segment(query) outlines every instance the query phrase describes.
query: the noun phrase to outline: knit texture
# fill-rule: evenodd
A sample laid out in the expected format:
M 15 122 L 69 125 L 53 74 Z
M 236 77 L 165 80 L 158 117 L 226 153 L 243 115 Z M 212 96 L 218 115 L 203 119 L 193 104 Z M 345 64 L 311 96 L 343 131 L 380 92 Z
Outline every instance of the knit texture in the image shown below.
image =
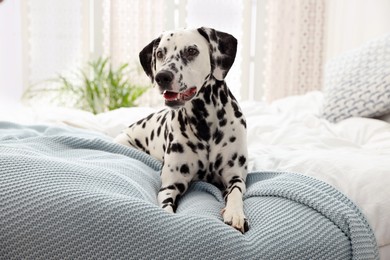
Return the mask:
M 329 62 L 325 71 L 325 86 L 324 91 L 325 95 L 322 116 L 326 119 L 332 122 L 338 122 L 350 117 L 378 117 L 390 113 L 390 34 L 371 41 L 359 48 L 345 53 Z
M 40 126 L 26 127 L 9 123 L 0 123 L 0 259 L 379 259 L 375 238 L 365 218 L 359 210 L 349 199 L 327 184 L 305 176 L 293 173 L 253 172 L 247 176 L 247 191 L 244 197 L 244 209 L 250 223 L 250 229 L 244 235 L 224 223 L 220 214 L 224 201 L 220 191 L 211 184 L 200 182 L 193 183 L 186 194 L 179 200 L 177 214 L 169 214 L 158 207 L 156 198 L 160 185 L 159 174 L 161 163 L 142 152 L 116 144 L 104 136 L 75 129 Z

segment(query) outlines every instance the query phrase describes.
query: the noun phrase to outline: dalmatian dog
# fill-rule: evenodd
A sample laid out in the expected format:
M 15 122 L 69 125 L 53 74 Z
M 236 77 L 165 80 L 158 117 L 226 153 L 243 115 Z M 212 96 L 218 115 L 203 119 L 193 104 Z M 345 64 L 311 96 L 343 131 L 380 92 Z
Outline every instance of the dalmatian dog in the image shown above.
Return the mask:
M 212 29 L 203 27 L 196 29 L 186 29 L 166 32 L 146 46 L 140 53 L 140 61 L 143 69 L 160 91 L 168 108 L 153 114 L 129 126 L 114 140 L 118 143 L 137 148 L 155 157 L 163 162 L 161 177 L 162 186 L 158 194 L 159 205 L 168 212 L 174 213 L 176 209 L 178 198 L 185 193 L 192 181 L 205 181 L 213 184 L 220 188 L 224 193 L 226 204 L 222 212 L 224 222 L 230 225 L 243 233 L 248 230 L 248 223 L 243 210 L 243 194 L 246 190 L 245 182 L 247 171 L 246 121 L 236 100 L 226 85 L 224 79 L 234 61 L 237 47 L 237 41 L 232 35 Z

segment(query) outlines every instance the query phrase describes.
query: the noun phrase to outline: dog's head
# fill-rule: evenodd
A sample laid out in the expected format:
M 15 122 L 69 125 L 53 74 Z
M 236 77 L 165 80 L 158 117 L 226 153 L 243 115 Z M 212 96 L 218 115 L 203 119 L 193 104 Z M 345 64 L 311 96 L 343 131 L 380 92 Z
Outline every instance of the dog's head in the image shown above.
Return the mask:
M 166 32 L 146 46 L 140 53 L 140 61 L 143 68 L 146 73 L 157 86 L 165 99 L 166 105 L 173 107 L 178 107 L 183 105 L 194 97 L 207 79 L 212 76 L 217 80 L 222 81 L 225 77 L 233 63 L 235 58 L 237 47 L 237 41 L 232 35 L 208 28 L 201 27 L 197 29 L 186 29 Z

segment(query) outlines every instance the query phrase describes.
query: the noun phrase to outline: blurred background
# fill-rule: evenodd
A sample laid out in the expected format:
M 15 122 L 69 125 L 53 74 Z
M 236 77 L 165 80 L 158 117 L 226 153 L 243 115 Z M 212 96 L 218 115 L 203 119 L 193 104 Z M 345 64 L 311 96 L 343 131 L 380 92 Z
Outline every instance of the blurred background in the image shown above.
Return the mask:
M 384 0 L 179 0 L 2 0 L 0 4 L 0 101 L 3 105 L 17 103 L 23 98 L 33 104 L 59 98 L 52 93 L 56 87 L 72 94 L 63 102 L 75 105 L 80 102 L 75 96 L 99 95 L 99 91 L 109 91 L 111 99 L 115 96 L 112 92 L 128 86 L 130 91 L 119 95 L 134 95 L 134 100 L 106 106 L 130 106 L 134 103 L 143 106 L 162 105 L 162 99 L 155 89 L 149 88 L 150 83 L 140 68 L 137 55 L 141 49 L 163 31 L 184 27 L 190 28 L 204 26 L 227 32 L 235 36 L 239 42 L 237 57 L 227 79 L 228 85 L 238 100 L 259 100 L 272 101 L 286 96 L 303 94 L 311 90 L 321 90 L 323 70 L 326 62 L 341 53 L 358 47 L 368 40 L 390 32 L 390 0 Z M 97 89 L 97 93 L 91 94 L 88 89 L 80 94 L 77 88 L 86 86 L 91 89 Z M 100 82 L 109 86 L 109 90 L 98 90 Z M 104 99 L 88 100 L 98 104 Z M 108 108 L 98 108 L 95 112 L 102 112 Z M 41 89 L 34 93 L 33 88 Z

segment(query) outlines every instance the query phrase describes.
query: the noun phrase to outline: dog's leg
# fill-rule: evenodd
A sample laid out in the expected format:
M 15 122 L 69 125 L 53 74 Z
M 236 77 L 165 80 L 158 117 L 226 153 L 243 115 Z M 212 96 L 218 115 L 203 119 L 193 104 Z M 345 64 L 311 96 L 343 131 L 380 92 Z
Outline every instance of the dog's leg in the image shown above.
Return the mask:
M 245 182 L 241 177 L 237 176 L 233 176 L 229 182 L 229 185 L 226 190 L 225 201 L 226 199 L 226 205 L 222 212 L 223 218 L 225 223 L 235 228 L 243 233 L 247 231 L 249 228 L 248 222 L 244 214 L 243 207 L 243 194 L 246 190 Z
M 160 206 L 168 212 L 172 213 L 176 212 L 177 200 L 187 191 L 189 184 L 193 178 L 191 164 L 187 161 L 176 157 L 174 161 L 170 155 L 168 161 L 165 157 L 164 165 L 162 170 L 161 177 L 162 184 L 158 194 L 158 202 Z
M 167 177 L 168 174 L 163 171 L 161 181 L 162 179 L 162 185 L 160 191 L 159 189 L 158 198 L 158 202 L 161 207 L 165 210 L 170 213 L 172 213 L 176 212 L 177 202 L 177 201 L 186 191 L 188 187 L 189 181 L 185 180 L 174 180 L 171 178 L 172 176 Z

